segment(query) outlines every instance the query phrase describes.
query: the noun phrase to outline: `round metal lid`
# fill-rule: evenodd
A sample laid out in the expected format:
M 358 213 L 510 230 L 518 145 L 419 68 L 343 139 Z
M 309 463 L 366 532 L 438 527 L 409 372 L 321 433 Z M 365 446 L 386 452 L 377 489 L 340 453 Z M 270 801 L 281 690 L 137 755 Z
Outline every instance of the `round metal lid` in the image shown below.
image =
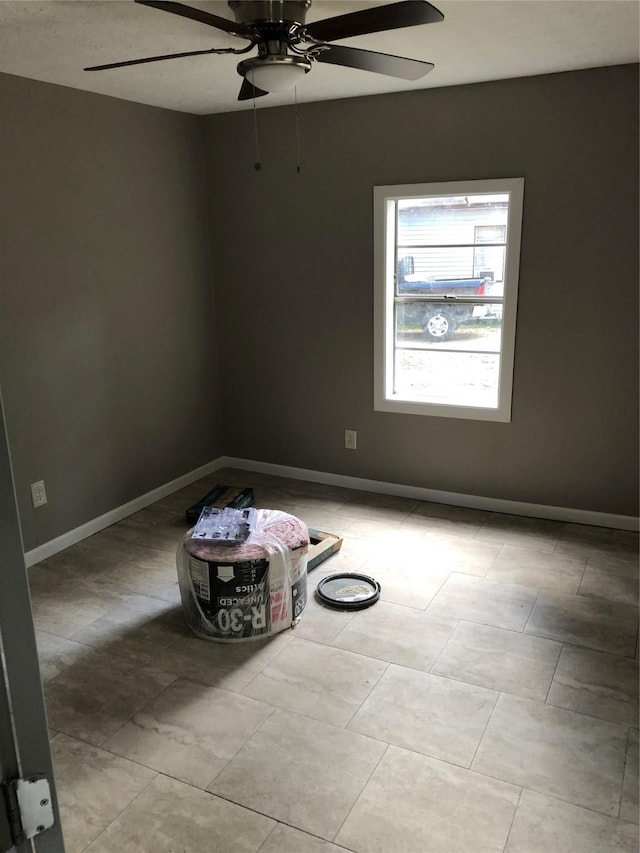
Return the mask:
M 354 573 L 338 573 L 324 578 L 316 587 L 316 596 L 325 604 L 343 610 L 354 610 L 363 609 L 372 605 L 379 599 L 381 586 L 376 580 L 366 575 Z

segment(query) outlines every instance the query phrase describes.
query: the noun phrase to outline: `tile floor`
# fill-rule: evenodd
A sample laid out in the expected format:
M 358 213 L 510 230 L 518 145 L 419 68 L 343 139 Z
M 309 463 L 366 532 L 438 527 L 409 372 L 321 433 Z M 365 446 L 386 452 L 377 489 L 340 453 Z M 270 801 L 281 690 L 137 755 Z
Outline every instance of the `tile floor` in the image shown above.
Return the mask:
M 638 534 L 483 512 L 227 470 L 173 495 L 32 568 L 30 578 L 64 830 L 68 853 L 205 853 L 339 853 L 636 853 L 638 846 Z M 381 600 L 371 609 L 353 613 L 325 609 L 311 597 L 298 627 L 258 643 L 218 644 L 193 637 L 183 623 L 175 572 L 175 549 L 186 529 L 182 513 L 216 482 L 254 486 L 258 506 L 290 511 L 314 527 L 344 535 L 343 549 L 309 575 L 309 589 L 334 570 L 363 570 L 382 582 Z

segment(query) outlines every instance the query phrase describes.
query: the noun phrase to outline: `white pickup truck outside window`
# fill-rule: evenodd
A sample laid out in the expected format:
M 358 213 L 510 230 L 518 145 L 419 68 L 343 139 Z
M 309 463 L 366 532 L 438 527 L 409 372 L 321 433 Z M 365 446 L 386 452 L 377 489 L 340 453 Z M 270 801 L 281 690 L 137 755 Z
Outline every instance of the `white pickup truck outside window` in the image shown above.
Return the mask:
M 374 408 L 379 411 L 510 422 L 524 178 L 374 187 L 374 255 L 375 367 Z

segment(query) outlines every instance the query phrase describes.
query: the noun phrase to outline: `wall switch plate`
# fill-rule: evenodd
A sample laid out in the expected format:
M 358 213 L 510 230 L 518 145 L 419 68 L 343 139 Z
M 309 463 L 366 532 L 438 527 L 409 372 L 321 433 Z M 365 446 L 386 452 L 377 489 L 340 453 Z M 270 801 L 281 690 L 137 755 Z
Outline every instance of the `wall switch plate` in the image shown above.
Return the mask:
M 31 488 L 32 504 L 34 508 L 47 504 L 47 499 L 44 481 L 39 481 L 35 483 L 32 483 L 30 487 Z
M 345 429 L 345 448 L 355 450 L 357 449 L 357 430 Z

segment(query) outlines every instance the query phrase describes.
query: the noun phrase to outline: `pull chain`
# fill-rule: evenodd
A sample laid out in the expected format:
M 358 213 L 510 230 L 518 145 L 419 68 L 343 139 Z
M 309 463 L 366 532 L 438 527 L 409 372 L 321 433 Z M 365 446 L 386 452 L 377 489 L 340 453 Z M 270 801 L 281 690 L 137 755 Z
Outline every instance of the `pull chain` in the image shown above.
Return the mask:
M 255 170 L 257 171 L 261 170 L 261 165 L 260 161 L 259 148 L 258 127 L 257 116 L 256 102 L 255 95 L 255 89 L 254 87 L 253 96 L 254 129 L 256 159 L 254 166 Z
M 296 163 L 297 161 L 296 169 L 297 173 L 301 174 L 300 151 L 299 126 L 298 109 L 297 91 L 297 87 L 294 88 L 295 108 L 295 119 L 296 141 Z

